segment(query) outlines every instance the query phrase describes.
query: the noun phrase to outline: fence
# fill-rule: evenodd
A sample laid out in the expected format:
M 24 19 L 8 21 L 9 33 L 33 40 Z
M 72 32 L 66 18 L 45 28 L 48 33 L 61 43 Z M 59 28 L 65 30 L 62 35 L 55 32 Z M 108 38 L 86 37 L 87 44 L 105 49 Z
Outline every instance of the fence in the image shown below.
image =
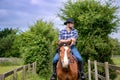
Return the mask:
M 107 63 L 109 62 L 101 63 L 100 63 L 96 61 L 92 61 L 88 60 L 88 80 L 91 80 L 92 75 L 90 74 L 96 75 L 94 76 L 95 80 L 100 80 L 98 79 L 105 80 L 110 80 L 109 71 L 109 69 L 115 70 L 119 75 L 120 73 L 120 67 L 118 66 L 113 65 L 109 64 Z M 100 75 L 98 72 L 98 66 L 100 66 L 104 68 L 105 72 L 105 76 Z M 91 65 L 94 65 L 94 70 L 92 71 L 91 69 Z
M 17 73 L 17 72 L 22 71 L 22 80 L 25 80 L 26 79 L 26 75 L 31 73 L 29 72 L 32 72 L 32 74 L 36 74 L 36 62 L 33 62 L 35 63 L 25 65 L 16 69 L 9 71 L 3 74 L 0 74 L 0 80 L 6 80 L 4 79 L 12 75 L 13 75 L 13 80 L 17 80 L 17 76 L 18 78 Z

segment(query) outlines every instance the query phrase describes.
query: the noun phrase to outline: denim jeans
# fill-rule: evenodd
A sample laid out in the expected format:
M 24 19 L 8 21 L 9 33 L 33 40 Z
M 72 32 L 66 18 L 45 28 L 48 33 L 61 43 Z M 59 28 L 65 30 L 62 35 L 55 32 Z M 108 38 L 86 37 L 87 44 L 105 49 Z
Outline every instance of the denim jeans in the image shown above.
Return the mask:
M 71 50 L 74 56 L 77 58 L 78 62 L 82 61 L 82 58 L 80 54 L 76 48 L 75 46 L 71 46 Z M 56 55 L 55 55 L 53 60 L 53 64 L 56 64 L 58 62 L 59 58 L 59 54 L 57 52 Z

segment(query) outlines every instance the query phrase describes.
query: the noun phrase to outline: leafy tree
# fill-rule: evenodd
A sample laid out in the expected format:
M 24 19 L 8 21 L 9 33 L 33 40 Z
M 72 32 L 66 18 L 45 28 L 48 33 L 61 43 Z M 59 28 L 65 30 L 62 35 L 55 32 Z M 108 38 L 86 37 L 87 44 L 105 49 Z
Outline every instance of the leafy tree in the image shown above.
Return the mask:
M 49 76 L 49 75 L 51 72 L 51 64 L 52 60 L 51 60 L 54 52 L 55 50 L 54 48 L 56 47 L 53 46 L 55 41 L 56 41 L 57 35 L 56 37 L 57 33 L 53 28 L 53 24 L 50 22 L 43 22 L 42 20 L 38 20 L 40 21 L 37 21 L 34 25 L 30 27 L 28 31 L 24 32 L 21 34 L 20 35 L 18 40 L 19 40 L 18 42 L 20 43 L 20 47 L 19 49 L 21 54 L 22 52 L 22 58 L 23 56 L 24 62 L 25 64 L 35 62 L 33 61 L 37 61 L 37 73 L 39 73 L 41 77 L 46 77 L 47 80 Z
M 113 63 L 113 61 L 111 59 L 112 52 L 113 46 L 111 42 L 111 40 L 108 35 L 113 32 L 117 30 L 118 25 L 119 21 L 119 17 L 117 16 L 116 12 L 118 8 L 117 6 L 111 4 L 114 3 L 108 0 L 106 3 L 102 3 L 101 1 L 91 0 L 78 0 L 74 2 L 73 2 L 70 0 L 68 0 L 65 4 L 64 2 L 64 7 L 60 9 L 60 13 L 57 15 L 63 20 L 65 20 L 70 17 L 74 18 L 75 22 L 75 28 L 78 30 L 79 36 L 77 44 L 77 46 L 83 57 L 85 62 L 87 62 L 88 59 L 95 60 L 100 61 L 98 62 L 103 62 L 108 61 L 109 63 Z M 112 77 L 114 76 L 109 76 Z
M 0 57 L 11 57 L 9 56 L 14 57 L 18 57 L 19 55 L 20 54 L 13 53 L 13 49 L 12 49 L 14 41 L 16 37 L 17 30 L 11 28 L 9 29 L 10 28 L 6 28 L 0 31 Z M 14 49 L 15 49 L 15 48 L 14 47 Z
M 6 37 L 7 35 L 11 34 L 15 34 L 17 32 L 11 28 L 10 29 L 8 28 L 4 28 L 4 29 L 0 31 L 0 38 Z

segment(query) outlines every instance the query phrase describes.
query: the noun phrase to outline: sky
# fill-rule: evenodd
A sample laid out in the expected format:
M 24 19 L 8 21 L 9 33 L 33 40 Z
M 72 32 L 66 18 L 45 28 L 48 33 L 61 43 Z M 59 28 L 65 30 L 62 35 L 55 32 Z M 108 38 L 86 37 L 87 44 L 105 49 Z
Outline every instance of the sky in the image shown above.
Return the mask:
M 63 25 L 64 21 L 60 20 L 60 19 L 57 15 L 58 12 L 59 14 L 59 8 L 63 7 L 63 2 L 66 2 L 66 0 L 0 0 L 0 29 L 7 28 L 5 27 L 13 28 L 17 28 L 21 30 L 21 31 L 25 31 L 28 30 L 29 26 L 33 25 L 34 24 L 36 20 L 42 19 L 46 21 L 52 21 L 54 23 L 54 27 L 60 29 L 64 28 L 65 26 Z M 120 42 L 120 31 L 119 29 L 117 33 L 112 33 L 110 36 L 113 38 L 117 38 Z M 120 6 L 120 4 L 119 0 L 116 0 L 115 6 L 116 5 Z M 74 1 L 76 0 L 72 0 Z

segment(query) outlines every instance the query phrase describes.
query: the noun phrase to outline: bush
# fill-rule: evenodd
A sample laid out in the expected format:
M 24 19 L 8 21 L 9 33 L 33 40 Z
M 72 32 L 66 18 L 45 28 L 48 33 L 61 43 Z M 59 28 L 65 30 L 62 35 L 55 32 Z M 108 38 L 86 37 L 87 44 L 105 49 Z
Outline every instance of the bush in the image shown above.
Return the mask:
M 49 76 L 51 72 L 51 64 L 52 60 L 51 60 L 53 55 L 55 51 L 55 46 L 53 46 L 56 40 L 55 40 L 57 36 L 56 37 L 57 33 L 53 28 L 53 24 L 51 22 L 47 23 L 49 22 L 44 22 L 41 20 L 40 20 L 38 21 L 32 26 L 31 26 L 29 30 L 25 32 L 20 35 L 20 53 L 22 53 L 22 56 L 25 64 L 35 62 L 33 61 L 37 61 L 37 74 L 38 72 L 40 76 L 45 77 L 49 77 Z
M 17 34 L 16 36 L 17 30 L 13 29 L 10 29 L 6 28 L 1 31 L 0 32 L 0 44 L 1 42 L 0 47 L 0 57 L 20 57 L 20 54 L 17 52 L 20 52 L 16 50 L 17 48 L 14 46 L 18 44 L 14 44 L 14 42 L 17 36 Z M 17 51 L 15 52 L 14 53 L 15 50 Z

